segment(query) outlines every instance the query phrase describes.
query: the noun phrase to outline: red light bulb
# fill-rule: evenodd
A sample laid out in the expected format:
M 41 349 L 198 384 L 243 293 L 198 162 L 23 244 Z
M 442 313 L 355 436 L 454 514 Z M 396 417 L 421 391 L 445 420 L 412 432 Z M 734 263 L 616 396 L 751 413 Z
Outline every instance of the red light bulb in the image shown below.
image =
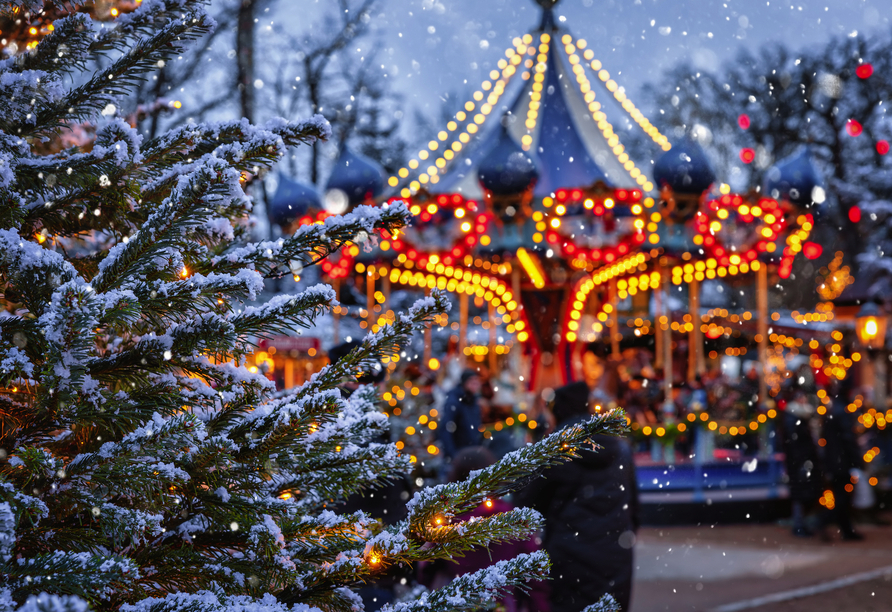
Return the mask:
M 853 119 L 849 119 L 846 124 L 846 130 L 849 135 L 853 137 L 857 137 L 863 132 L 863 128 L 861 124 L 857 120 Z
M 862 79 L 866 79 L 870 77 L 873 73 L 873 69 L 872 64 L 866 63 L 859 65 L 856 69 L 856 75 Z
M 755 157 L 755 151 L 750 148 L 743 148 L 740 152 L 740 158 L 743 163 L 747 164 L 752 163 Z
M 810 241 L 803 244 L 803 253 L 806 258 L 810 260 L 816 259 L 820 257 L 823 251 L 822 245 Z

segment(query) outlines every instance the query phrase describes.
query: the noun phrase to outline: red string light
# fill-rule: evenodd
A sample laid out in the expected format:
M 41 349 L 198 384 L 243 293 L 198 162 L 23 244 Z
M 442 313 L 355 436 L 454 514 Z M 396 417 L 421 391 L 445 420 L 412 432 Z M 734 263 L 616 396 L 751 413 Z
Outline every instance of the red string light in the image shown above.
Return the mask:
M 862 79 L 866 79 L 870 77 L 873 73 L 873 69 L 872 64 L 866 63 L 859 65 L 856 69 L 856 75 Z

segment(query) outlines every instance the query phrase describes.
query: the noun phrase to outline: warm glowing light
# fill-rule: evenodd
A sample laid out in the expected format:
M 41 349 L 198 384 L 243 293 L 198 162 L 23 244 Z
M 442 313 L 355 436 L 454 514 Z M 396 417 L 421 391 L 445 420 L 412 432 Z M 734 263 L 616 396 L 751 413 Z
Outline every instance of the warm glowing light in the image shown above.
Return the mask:
M 864 328 L 865 334 L 867 338 L 872 339 L 876 337 L 878 333 L 878 324 L 876 318 L 871 317 L 864 323 Z
M 518 261 L 519 261 L 536 288 L 543 288 L 545 284 L 544 272 L 537 258 L 529 253 L 525 248 L 521 247 L 517 252 Z

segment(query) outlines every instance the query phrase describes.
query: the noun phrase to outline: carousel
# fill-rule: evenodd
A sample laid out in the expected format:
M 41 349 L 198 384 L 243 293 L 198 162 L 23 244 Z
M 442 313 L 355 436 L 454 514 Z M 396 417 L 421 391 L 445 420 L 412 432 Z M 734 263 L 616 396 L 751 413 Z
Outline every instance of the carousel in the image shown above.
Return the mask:
M 344 147 L 322 197 L 313 187 L 282 179 L 271 208 L 284 229 L 362 204 L 405 200 L 416 219 L 400 234 L 382 236 L 372 250 L 350 247 L 322 265 L 325 276 L 337 287 L 347 282 L 366 296 L 365 306 L 355 311 L 364 329 L 375 330 L 393 317 L 388 308 L 391 291 L 428 292 L 435 287 L 455 294 L 459 312 L 439 323 L 450 330 L 457 345 L 453 357 L 465 364 L 484 364 L 490 372 L 507 373 L 521 392 L 509 420 L 532 428 L 535 407 L 546 402 L 555 387 L 585 377 L 585 346 L 596 340 L 608 344 L 626 395 L 618 398 L 628 411 L 641 467 L 653 466 L 641 483 L 650 492 L 692 491 L 700 498 L 714 488 L 763 487 L 772 497 L 781 489 L 772 431 L 785 381 L 800 371 L 817 387 L 831 378 L 844 378 L 860 354 L 846 354 L 834 325 L 833 302 L 850 282 L 838 257 L 825 267 L 818 305 L 807 312 L 770 309 L 770 287 L 791 276 L 797 258 L 812 260 L 822 257 L 822 246 L 810 240 L 824 195 L 821 178 L 806 147 L 771 168 L 766 183 L 743 194 L 718 181 L 700 144 L 691 135 L 672 143 L 650 123 L 588 45 L 555 21 L 552 2 L 544 2 L 538 28 L 514 40 L 488 77 L 429 143 L 388 179 L 374 162 Z M 607 114 L 625 114 L 661 151 L 650 172 L 635 165 Z M 704 381 L 734 378 L 736 399 L 730 403 L 704 389 Z M 427 336 L 421 368 L 436 370 L 444 360 Z M 468 329 L 477 325 L 487 330 L 487 340 L 472 345 Z M 817 395 L 825 405 L 830 399 L 818 389 Z

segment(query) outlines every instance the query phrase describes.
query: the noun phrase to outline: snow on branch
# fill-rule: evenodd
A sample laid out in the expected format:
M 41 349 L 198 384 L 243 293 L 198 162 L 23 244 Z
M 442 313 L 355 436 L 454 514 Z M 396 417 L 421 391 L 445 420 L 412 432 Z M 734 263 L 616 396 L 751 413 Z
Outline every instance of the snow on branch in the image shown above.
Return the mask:
M 541 469 L 578 457 L 577 449 L 591 441 L 591 437 L 598 434 L 621 435 L 626 429 L 625 413 L 620 409 L 614 409 L 593 416 L 587 421 L 561 429 L 538 442 L 508 453 L 496 463 L 484 469 L 471 473 L 469 479 L 463 482 L 441 484 L 416 493 L 407 505 L 413 531 L 420 534 L 428 534 L 436 525 L 435 519 L 438 515 L 447 517 L 469 511 L 480 504 L 488 497 L 496 497 L 521 488 Z
M 382 612 L 421 612 L 472 611 L 485 608 L 500 597 L 508 593 L 512 588 L 520 586 L 530 580 L 546 579 L 550 565 L 547 555 L 543 552 L 518 555 L 514 559 L 500 561 L 490 567 L 457 577 L 446 586 L 436 591 L 424 594 L 416 600 L 392 605 L 388 604 L 381 608 Z
M 599 601 L 584 608 L 581 612 L 622 612 L 621 608 L 619 604 L 611 594 L 604 594 Z
M 226 207 L 243 196 L 238 173 L 220 160 L 211 161 L 179 179 L 171 194 L 148 218 L 140 230 L 127 241 L 118 243 L 99 264 L 99 271 L 91 282 L 98 292 L 115 286 L 157 264 L 152 256 L 153 252 L 161 255 L 164 249 L 177 249 L 183 242 L 185 233 L 213 216 L 213 210 L 218 207 Z
M 154 26 L 149 35 L 140 37 L 106 68 L 98 70 L 85 82 L 62 95 L 51 98 L 42 97 L 43 104 L 31 109 L 31 119 L 20 113 L 17 121 L 21 128 L 21 135 L 48 134 L 64 121 L 83 121 L 93 118 L 110 104 L 117 105 L 119 99 L 138 83 L 144 73 L 157 69 L 158 63 L 170 59 L 183 51 L 187 42 L 210 32 L 214 23 L 207 15 L 200 0 L 186 0 L 180 3 L 180 12 L 166 21 L 162 27 Z
M 359 206 L 352 212 L 340 217 L 327 217 L 323 223 L 302 226 L 290 237 L 274 241 L 266 241 L 233 248 L 212 259 L 214 270 L 223 271 L 248 265 L 252 266 L 266 276 L 281 276 L 289 272 L 290 261 L 298 261 L 305 265 L 315 264 L 348 243 L 362 243 L 381 231 L 393 233 L 405 226 L 413 218 L 403 201 L 388 205 L 376 206 Z

